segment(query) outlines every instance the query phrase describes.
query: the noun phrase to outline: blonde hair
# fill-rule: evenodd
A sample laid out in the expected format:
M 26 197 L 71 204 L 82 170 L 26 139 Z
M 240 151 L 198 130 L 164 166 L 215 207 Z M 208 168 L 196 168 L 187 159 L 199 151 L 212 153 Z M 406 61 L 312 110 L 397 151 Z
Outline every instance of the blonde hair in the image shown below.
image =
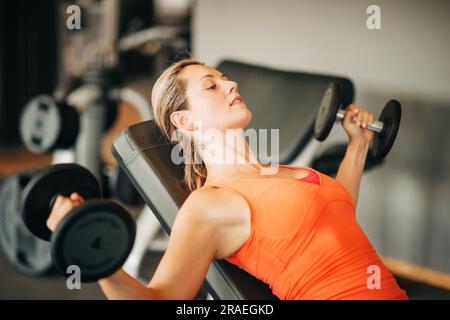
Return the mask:
M 157 125 L 169 141 L 173 142 L 171 138 L 173 133 L 178 128 L 171 122 L 170 117 L 173 112 L 188 109 L 188 104 L 186 96 L 186 85 L 179 76 L 180 73 L 183 68 L 190 65 L 203 65 L 205 64 L 194 59 L 189 58 L 175 62 L 164 71 L 158 78 L 153 87 L 151 97 L 151 102 L 155 121 Z M 190 139 L 188 148 L 184 147 L 182 148 L 185 159 L 184 164 L 184 182 L 190 191 L 200 188 L 205 182 L 207 173 L 205 163 L 201 160 L 195 161 L 196 157 L 193 139 Z

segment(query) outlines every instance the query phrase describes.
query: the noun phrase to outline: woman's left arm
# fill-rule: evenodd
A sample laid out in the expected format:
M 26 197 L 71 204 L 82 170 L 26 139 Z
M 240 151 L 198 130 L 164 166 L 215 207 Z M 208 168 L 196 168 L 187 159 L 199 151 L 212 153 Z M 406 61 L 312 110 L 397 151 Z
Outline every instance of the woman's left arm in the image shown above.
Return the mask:
M 358 200 L 361 178 L 363 173 L 368 150 L 373 139 L 374 133 L 364 128 L 373 123 L 374 119 L 374 115 L 365 109 L 352 104 L 346 108 L 346 113 L 343 122 L 343 126 L 349 138 L 349 143 L 344 157 L 340 165 L 335 179 L 342 184 L 352 196 L 356 208 Z

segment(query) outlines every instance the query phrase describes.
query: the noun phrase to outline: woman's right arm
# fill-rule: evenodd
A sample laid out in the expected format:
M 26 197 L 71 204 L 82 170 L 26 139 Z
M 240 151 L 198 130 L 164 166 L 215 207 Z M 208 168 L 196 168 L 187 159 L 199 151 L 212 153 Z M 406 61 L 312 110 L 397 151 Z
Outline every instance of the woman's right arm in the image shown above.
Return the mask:
M 219 241 L 218 219 L 214 219 L 214 215 L 204 204 L 210 202 L 212 194 L 206 189 L 198 189 L 191 194 L 180 209 L 174 223 L 167 248 L 149 284 L 145 286 L 121 269 L 110 276 L 99 281 L 99 285 L 108 299 L 194 299 L 202 285 L 209 267 L 217 252 Z M 77 206 L 72 197 L 57 200 L 49 219 L 53 217 L 62 217 L 61 208 L 67 211 L 72 205 Z M 52 220 L 57 222 L 61 219 L 55 218 Z M 54 221 L 52 227 L 57 225 Z
M 131 300 L 154 300 L 158 299 L 158 295 L 151 288 L 147 288 L 138 281 L 125 272 L 123 269 L 120 269 L 107 278 L 102 279 L 98 281 L 99 284 L 103 292 L 108 299 L 122 300 L 126 299 Z

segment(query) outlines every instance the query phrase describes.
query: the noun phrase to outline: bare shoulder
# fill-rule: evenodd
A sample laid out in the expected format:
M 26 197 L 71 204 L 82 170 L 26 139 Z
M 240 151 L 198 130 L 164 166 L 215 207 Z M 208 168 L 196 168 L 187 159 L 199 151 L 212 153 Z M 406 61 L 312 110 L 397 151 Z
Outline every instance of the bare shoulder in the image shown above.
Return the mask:
M 185 218 L 193 219 L 198 223 L 205 224 L 214 229 L 218 238 L 216 258 L 225 258 L 233 253 L 245 242 L 249 235 L 250 231 L 250 209 L 246 200 L 238 193 L 222 188 L 212 187 L 208 186 L 193 191 L 186 200 L 178 214 L 183 214 Z
M 183 204 L 182 208 L 187 209 L 189 208 L 198 210 L 199 209 L 205 214 L 211 214 L 215 215 L 217 212 L 221 212 L 224 207 L 225 206 L 237 201 L 238 203 L 241 199 L 241 196 L 238 194 L 225 189 L 209 186 L 197 189 L 190 194 Z
M 219 193 L 214 190 L 209 190 L 201 188 L 192 192 L 183 203 L 176 217 L 176 221 L 183 221 L 187 220 L 191 223 L 204 225 L 207 224 L 213 228 L 219 227 L 218 223 L 215 219 L 217 211 L 223 201 L 221 198 Z

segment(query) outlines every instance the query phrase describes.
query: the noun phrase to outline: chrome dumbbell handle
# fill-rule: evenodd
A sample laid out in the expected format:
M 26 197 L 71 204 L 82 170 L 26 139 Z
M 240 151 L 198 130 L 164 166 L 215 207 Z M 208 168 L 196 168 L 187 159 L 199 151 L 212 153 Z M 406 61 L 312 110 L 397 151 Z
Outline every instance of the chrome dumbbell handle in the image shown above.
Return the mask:
M 370 125 L 366 126 L 365 130 L 366 129 L 379 133 L 381 133 L 383 130 L 383 123 L 377 120 Z M 345 113 L 346 111 L 341 109 L 337 112 L 336 119 L 336 120 L 341 121 L 344 119 Z

